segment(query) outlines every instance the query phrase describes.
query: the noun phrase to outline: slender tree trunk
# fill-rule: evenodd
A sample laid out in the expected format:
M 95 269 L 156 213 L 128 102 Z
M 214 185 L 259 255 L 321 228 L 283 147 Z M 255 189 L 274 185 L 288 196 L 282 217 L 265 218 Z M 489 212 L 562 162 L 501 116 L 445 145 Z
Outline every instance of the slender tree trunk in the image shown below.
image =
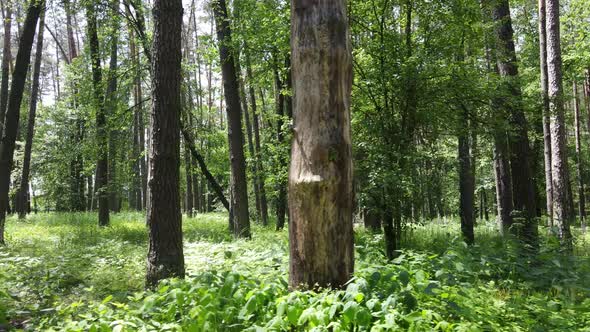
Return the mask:
M 547 51 L 545 5 L 545 0 L 538 0 L 538 4 L 539 28 L 540 62 L 541 84 L 541 90 L 543 122 L 544 159 L 545 171 L 545 177 L 546 205 L 548 220 L 548 226 L 553 227 L 553 195 L 552 182 L 551 155 L 551 141 L 550 118 L 549 110 L 548 87 L 547 58 Z M 590 129 L 590 121 L 589 123 L 589 131 Z
M 352 157 L 350 127 L 350 103 L 352 80 L 352 60 L 345 1 L 313 2 L 302 0 L 292 0 L 292 22 L 291 33 L 293 82 L 294 122 L 291 163 L 289 177 L 290 225 L 289 230 L 290 256 L 289 283 L 291 288 L 308 287 L 341 287 L 351 278 L 354 263 L 353 228 L 352 222 L 353 208 Z
M 499 230 L 503 234 L 507 234 L 507 233 L 512 225 L 512 216 L 511 214 L 513 209 L 512 190 L 512 182 L 509 162 L 508 159 L 508 145 L 505 133 L 496 129 L 496 133 L 494 139 L 494 162 L 496 189 Z
M 180 125 L 181 103 L 181 64 L 182 0 L 155 0 L 154 5 L 154 37 L 152 53 L 152 108 L 151 121 L 153 128 L 151 135 L 151 158 L 148 184 L 150 193 L 147 221 L 149 228 L 149 246 L 147 264 L 147 285 L 154 288 L 161 279 L 172 277 L 184 277 L 185 272 L 182 239 L 182 220 L 180 208 L 180 194 L 179 190 L 180 170 Z
M 4 20 L 4 32 L 3 53 L 1 72 L 0 101 L 0 140 L 3 136 L 4 124 L 7 105 L 8 103 L 8 92 L 11 57 L 11 37 L 12 15 L 11 3 L 7 1 L 6 7 L 1 10 L 5 11 Z
M 466 243 L 470 245 L 474 244 L 474 189 L 471 161 L 471 157 L 469 139 L 469 113 L 467 109 L 463 108 L 460 120 L 458 143 L 459 175 L 460 203 L 459 213 L 461 220 L 461 229 L 463 237 Z
M 118 104 L 118 95 L 117 97 L 118 82 L 117 78 L 118 74 L 118 62 L 119 24 L 117 16 L 118 12 L 114 8 L 119 8 L 119 0 L 114 0 L 111 4 L 112 8 L 111 13 L 114 22 L 112 28 L 110 58 L 108 83 L 106 93 L 106 102 L 108 106 L 110 118 L 116 116 Z M 119 212 L 120 208 L 119 187 L 117 177 L 117 168 L 118 150 L 117 146 L 119 139 L 119 132 L 116 130 L 110 130 L 108 136 L 109 136 L 108 149 L 108 195 L 110 209 L 114 212 Z
M 585 220 L 586 216 L 585 205 L 585 196 L 583 176 L 584 172 L 582 157 L 581 144 L 581 135 L 580 112 L 580 108 L 579 104 L 577 84 L 575 80 L 573 82 L 574 112 L 574 114 L 576 149 L 576 162 L 578 193 L 578 197 L 579 205 L 578 205 L 580 221 L 584 229 L 585 227 Z
M 558 227 L 558 235 L 566 249 L 571 248 L 571 238 L 570 225 L 572 218 L 568 206 L 568 190 L 569 180 L 567 156 L 565 118 L 563 95 L 562 76 L 562 68 L 560 36 L 559 0 L 546 0 L 546 25 L 547 49 L 548 94 L 550 117 L 552 165 L 553 197 L 553 205 L 554 219 Z
M 184 151 L 186 183 L 185 207 L 185 210 L 189 218 L 192 218 L 193 214 L 193 185 L 191 165 L 192 165 L 191 161 L 190 154 L 187 142 L 185 141 Z
M 231 208 L 233 212 L 233 218 L 232 222 L 234 236 L 247 238 L 251 237 L 248 207 L 247 179 L 246 174 L 246 163 L 243 150 L 244 142 L 241 120 L 242 111 L 240 105 L 238 80 L 236 72 L 235 60 L 230 47 L 232 35 L 227 13 L 226 0 L 216 0 L 212 3 L 217 29 L 217 38 L 219 42 L 219 49 L 223 84 L 225 99 L 227 104 L 228 132 L 228 138 L 230 149 L 231 177 Z
M 37 104 L 39 92 L 39 83 L 43 46 L 44 18 L 44 9 L 39 17 L 39 31 L 37 37 L 37 42 L 34 66 L 33 71 L 33 78 L 29 109 L 27 132 L 21 178 L 20 187 L 17 194 L 16 212 L 17 211 L 20 219 L 24 218 L 29 209 L 29 180 L 31 157 L 32 146 L 34 134 L 34 130 Z
M 251 67 L 249 51 L 248 49 L 245 50 L 246 68 L 246 73 L 249 84 L 249 92 L 252 108 L 252 123 L 254 138 L 255 149 L 254 160 L 256 164 L 256 172 L 255 176 L 259 192 L 261 221 L 264 226 L 268 225 L 268 206 L 265 188 L 264 173 L 261 160 L 261 144 L 258 113 L 255 95 L 255 90 L 253 84 L 253 75 Z
M 17 131 L 19 126 L 20 114 L 20 110 L 27 73 L 29 68 L 32 46 L 38 19 L 42 10 L 45 5 L 44 1 L 36 1 L 30 3 L 23 26 L 13 73 L 5 118 L 5 130 L 0 143 L 0 245 L 4 243 L 4 229 L 6 214 L 9 203 L 9 189 Z
M 278 62 L 274 56 L 275 59 L 274 70 L 276 97 L 276 105 L 278 118 L 276 127 L 277 131 L 277 144 L 280 145 L 284 143 L 283 122 L 285 105 L 285 98 L 282 92 L 283 84 L 281 81 L 278 70 Z M 279 192 L 275 202 L 276 222 L 276 230 L 280 230 L 284 228 L 287 202 L 287 184 L 281 179 L 279 179 L 277 191 Z M 282 168 L 286 163 L 286 159 L 283 155 L 279 155 L 279 167 Z
M 104 102 L 104 94 L 102 86 L 102 71 L 100 57 L 97 20 L 94 5 L 93 3 L 88 3 L 86 8 L 87 12 L 88 30 L 88 41 L 92 65 L 92 76 L 94 95 L 94 104 L 97 110 L 96 115 L 97 138 L 98 152 L 95 189 L 98 197 L 98 222 L 100 226 L 109 226 L 108 171 L 108 132 L 105 107 Z

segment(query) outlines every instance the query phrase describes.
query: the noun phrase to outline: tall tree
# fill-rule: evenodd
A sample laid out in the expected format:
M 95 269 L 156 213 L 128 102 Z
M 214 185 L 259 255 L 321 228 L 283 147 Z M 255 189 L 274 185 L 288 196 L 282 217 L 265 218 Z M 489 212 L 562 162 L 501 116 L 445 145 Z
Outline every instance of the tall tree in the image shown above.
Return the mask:
M 2 9 L 4 12 L 4 35 L 2 59 L 1 72 L 0 101 L 0 139 L 2 138 L 3 134 L 6 109 L 8 102 L 8 92 L 11 56 L 11 37 L 12 15 L 12 5 L 8 1 L 5 8 L 3 1 L 2 3 Z
M 470 152 L 469 135 L 469 112 L 467 108 L 463 106 L 460 117 L 458 144 L 459 174 L 460 208 L 461 228 L 464 240 L 468 244 L 474 244 L 474 239 L 474 181 L 472 163 L 472 157 Z
M 179 186 L 180 176 L 180 126 L 181 104 L 181 63 L 182 53 L 181 49 L 182 17 L 183 9 L 181 0 L 155 0 L 154 5 L 154 37 L 152 49 L 152 102 L 151 121 L 153 128 L 151 132 L 151 158 L 148 184 L 150 195 L 147 222 L 149 229 L 149 247 L 147 261 L 147 285 L 153 287 L 162 279 L 172 277 L 184 277 L 185 272 L 182 239 L 182 227 Z
M 521 236 L 528 242 L 532 244 L 536 241 L 537 233 L 534 183 L 531 168 L 531 157 L 528 134 L 528 126 L 523 107 L 516 55 L 510 11 L 508 0 L 493 0 L 491 11 L 494 24 L 495 45 L 494 49 L 497 69 L 501 78 L 498 89 L 502 94 L 496 98 L 495 106 L 501 109 L 508 119 L 511 129 L 508 136 L 510 152 L 509 158 L 512 178 L 513 208 L 521 213 L 524 223 Z
M 4 230 L 6 214 L 10 197 L 8 197 L 15 145 L 20 116 L 20 110 L 26 78 L 30 63 L 31 51 L 38 19 L 46 3 L 42 1 L 31 1 L 29 5 L 23 25 L 13 73 L 5 118 L 5 131 L 0 143 L 0 244 L 4 244 Z
M 240 104 L 240 99 L 239 88 L 234 56 L 231 47 L 231 32 L 230 23 L 228 19 L 226 1 L 224 0 L 214 0 L 212 4 L 216 23 L 223 83 L 225 99 L 227 106 L 226 110 L 228 122 L 228 135 L 231 169 L 231 193 L 230 197 L 231 201 L 231 205 L 230 222 L 233 226 L 233 230 L 234 236 L 247 238 L 251 237 L 248 207 L 247 179 L 246 174 L 246 164 L 244 154 L 244 139 L 242 129 L 242 112 Z
M 546 25 L 547 51 L 548 93 L 550 117 L 551 141 L 551 148 L 553 195 L 553 205 L 554 219 L 558 227 L 558 235 L 561 240 L 564 247 L 568 248 L 571 244 L 571 239 L 570 224 L 573 217 L 569 208 L 569 197 L 568 193 L 569 179 L 568 166 L 566 148 L 566 135 L 562 75 L 562 67 L 560 33 L 559 0 L 546 0 Z
M 97 26 L 96 12 L 94 2 L 88 2 L 86 5 L 88 37 L 88 41 L 92 66 L 92 78 L 94 97 L 93 101 L 96 108 L 96 122 L 97 134 L 98 154 L 96 170 L 96 183 L 95 188 L 98 198 L 98 222 L 100 226 L 107 226 L 109 222 L 108 178 L 108 132 L 105 106 L 104 93 L 102 85 L 102 73 Z
M 290 225 L 289 229 L 290 257 L 290 268 L 289 283 L 291 288 L 325 286 L 342 287 L 349 279 L 353 271 L 354 259 L 352 218 L 353 208 L 352 160 L 350 128 L 350 103 L 352 80 L 352 59 L 345 0 L 325 1 L 292 0 L 291 23 L 292 70 L 294 117 L 294 122 L 289 184 Z
M 576 152 L 576 165 L 577 175 L 578 197 L 578 210 L 581 223 L 585 228 L 585 220 L 586 216 L 585 205 L 585 196 L 583 176 L 584 172 L 583 166 L 581 146 L 581 122 L 580 118 L 581 114 L 580 109 L 578 94 L 578 90 L 575 78 L 573 82 L 574 114 L 575 144 Z
M 544 159 L 545 171 L 545 178 L 546 206 L 549 226 L 553 226 L 553 194 L 552 181 L 551 158 L 551 136 L 548 91 L 547 55 L 547 47 L 545 1 L 547 0 L 538 0 L 538 21 L 539 41 L 540 53 L 539 51 L 540 61 L 540 71 L 542 102 L 543 126 Z
M 115 0 L 111 2 L 111 17 L 112 22 L 111 31 L 110 58 L 108 74 L 108 82 L 106 90 L 106 98 L 105 102 L 108 109 L 108 117 L 113 118 L 117 115 L 118 99 L 117 93 L 118 85 L 118 59 L 119 37 L 119 21 L 118 14 L 119 0 Z M 109 206 L 112 211 L 119 213 L 120 209 L 119 188 L 117 178 L 118 138 L 119 134 L 118 130 L 110 130 L 108 136 L 108 181 L 109 187 L 108 192 Z
M 20 218 L 24 218 L 29 209 L 29 180 L 31 157 L 33 139 L 37 105 L 39 93 L 39 82 L 43 48 L 43 41 L 45 12 L 44 10 L 40 15 L 35 58 L 33 70 L 33 79 L 30 99 L 27 132 L 21 178 L 20 187 L 17 193 L 17 200 L 16 209 Z

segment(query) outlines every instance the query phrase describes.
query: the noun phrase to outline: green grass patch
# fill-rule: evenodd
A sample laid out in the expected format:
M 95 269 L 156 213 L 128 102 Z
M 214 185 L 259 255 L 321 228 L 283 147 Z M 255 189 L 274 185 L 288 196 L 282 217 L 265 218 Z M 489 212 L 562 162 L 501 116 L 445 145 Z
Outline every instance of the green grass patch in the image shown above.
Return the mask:
M 382 236 L 356 228 L 356 274 L 345 290 L 288 292 L 288 237 L 286 231 L 279 232 L 259 226 L 253 226 L 254 239 L 234 241 L 228 233 L 226 214 L 207 214 L 183 220 L 187 279 L 164 281 L 156 291 L 144 291 L 145 258 L 147 250 L 147 235 L 143 216 L 137 213 L 114 214 L 111 227 L 99 228 L 94 214 L 35 214 L 23 222 L 9 217 L 7 228 L 8 247 L 0 249 L 0 328 L 53 331 L 382 331 L 390 330 L 437 331 L 590 331 L 590 271 L 588 236 L 577 233 L 575 255 L 561 255 L 551 237 L 544 237 L 538 255 L 527 257 L 520 255 L 518 246 L 500 238 L 492 224 L 482 224 L 476 228 L 476 246 L 467 247 L 460 241 L 458 224 L 454 222 L 410 226 L 402 238 L 404 249 L 396 260 L 389 262 L 384 258 Z

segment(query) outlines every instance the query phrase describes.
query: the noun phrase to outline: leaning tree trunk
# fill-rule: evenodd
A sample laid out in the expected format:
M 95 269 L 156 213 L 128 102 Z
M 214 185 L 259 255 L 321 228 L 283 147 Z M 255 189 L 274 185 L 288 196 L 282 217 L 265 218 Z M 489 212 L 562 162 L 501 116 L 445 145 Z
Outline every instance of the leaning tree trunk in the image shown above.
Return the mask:
M 43 47 L 44 17 L 44 10 L 40 15 L 35 60 L 33 71 L 33 78 L 30 101 L 29 110 L 27 130 L 27 135 L 25 145 L 24 158 L 22 168 L 22 172 L 20 188 L 17 194 L 17 200 L 16 209 L 20 218 L 24 218 L 29 209 L 28 199 L 29 195 L 29 180 L 31 156 L 37 105 L 41 64 Z
M 585 205 L 585 197 L 583 175 L 584 174 L 581 147 L 581 134 L 580 113 L 580 109 L 578 95 L 578 91 L 576 82 L 574 79 L 573 84 L 574 108 L 575 139 L 576 155 L 576 165 L 577 175 L 578 195 L 579 205 L 578 205 L 580 221 L 584 229 L 585 227 L 585 220 L 586 216 Z
M 92 77 L 94 97 L 94 104 L 96 108 L 96 119 L 97 135 L 98 153 L 95 188 L 98 198 L 98 224 L 101 226 L 109 226 L 109 220 L 108 178 L 108 141 L 106 113 L 104 103 L 104 94 L 102 86 L 102 73 L 97 29 L 98 29 L 95 9 L 93 3 L 88 3 L 86 8 L 88 24 L 87 26 L 88 32 L 88 41 L 92 65 Z
M 2 138 L 3 134 L 4 125 L 6 110 L 8 102 L 8 92 L 11 56 L 11 35 L 12 17 L 11 5 L 8 1 L 6 5 L 4 21 L 4 34 L 3 55 L 1 69 L 0 102 L 0 139 Z
M 546 25 L 547 47 L 548 93 L 550 115 L 552 166 L 553 196 L 553 203 L 554 219 L 558 226 L 558 235 L 564 246 L 568 250 L 571 246 L 571 239 L 570 224 L 572 220 L 572 216 L 569 210 L 568 193 L 569 179 L 566 147 L 566 138 L 565 117 L 563 96 L 562 73 L 562 61 L 561 56 L 560 33 L 559 0 L 546 0 Z
M 148 184 L 150 195 L 147 222 L 149 229 L 149 246 L 147 264 L 147 285 L 153 287 L 162 279 L 173 277 L 184 277 L 184 264 L 179 184 L 180 178 L 180 125 L 181 103 L 181 62 L 182 0 L 155 0 L 154 5 L 154 37 L 152 53 L 152 104 L 151 158 Z
M 293 99 L 294 107 L 292 152 L 289 178 L 290 248 L 290 270 L 289 283 L 291 288 L 307 287 L 341 287 L 348 281 L 353 272 L 354 258 L 352 217 L 353 213 L 353 195 L 350 123 L 350 103 L 352 79 L 352 59 L 345 0 L 324 2 L 300 0 L 292 0 L 291 29 Z
M 551 141 L 550 118 L 549 110 L 547 64 L 547 51 L 545 5 L 545 0 L 538 0 L 539 29 L 540 61 L 541 85 L 543 116 L 543 130 L 544 152 L 545 177 L 546 205 L 548 220 L 548 226 L 553 227 L 553 196 L 552 181 L 551 158 Z M 590 129 L 590 122 L 589 124 L 589 131 Z
M 248 206 L 247 179 L 246 174 L 246 163 L 244 153 L 244 139 L 242 129 L 240 98 L 239 97 L 239 90 L 234 57 L 230 48 L 231 44 L 231 30 L 228 18 L 226 4 L 226 0 L 216 0 L 212 3 L 217 29 L 217 36 L 219 43 L 220 60 L 222 69 L 222 78 L 225 98 L 227 106 L 228 134 L 231 169 L 231 209 L 233 212 L 233 220 L 229 221 L 233 224 L 233 236 L 249 238 L 251 236 Z
M 31 51 L 38 19 L 42 10 L 45 5 L 44 1 L 32 1 L 29 6 L 23 26 L 13 73 L 5 118 L 5 131 L 0 143 L 0 244 L 4 244 L 4 229 L 6 214 L 9 203 L 9 199 L 8 195 L 17 133 L 20 117 L 20 110 L 26 78 L 30 63 Z

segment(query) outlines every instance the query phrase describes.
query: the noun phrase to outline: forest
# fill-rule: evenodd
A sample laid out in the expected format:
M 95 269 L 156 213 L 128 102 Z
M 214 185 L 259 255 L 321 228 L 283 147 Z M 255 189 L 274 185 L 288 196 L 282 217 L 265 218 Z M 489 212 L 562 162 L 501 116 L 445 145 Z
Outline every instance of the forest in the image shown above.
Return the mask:
M 2 18 L 0 83 L 0 331 L 542 331 L 590 331 L 590 236 L 587 231 L 590 191 L 590 0 L 0 0 Z

